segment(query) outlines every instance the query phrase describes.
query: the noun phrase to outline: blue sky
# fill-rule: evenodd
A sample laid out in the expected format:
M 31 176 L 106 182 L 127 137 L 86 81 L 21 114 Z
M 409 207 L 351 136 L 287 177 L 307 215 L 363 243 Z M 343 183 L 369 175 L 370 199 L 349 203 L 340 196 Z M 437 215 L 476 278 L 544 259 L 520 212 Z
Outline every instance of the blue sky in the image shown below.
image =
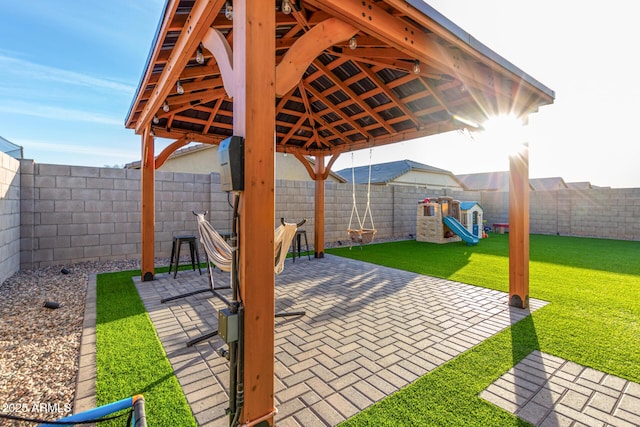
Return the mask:
M 429 0 L 430 4 L 473 36 L 556 92 L 556 102 L 530 117 L 531 177 L 561 176 L 567 181 L 589 181 L 595 185 L 618 187 L 640 187 L 640 139 L 634 125 L 640 117 L 640 88 L 636 83 L 640 68 L 637 58 L 637 18 L 640 6 L 626 0 L 612 0 L 606 3 L 547 0 L 526 3 L 509 0 Z M 100 1 L 44 0 L 15 1 L 2 0 L 0 26 L 0 136 L 24 147 L 25 157 L 44 163 L 96 166 L 120 165 L 140 159 L 140 137 L 124 127 L 124 121 L 144 66 L 164 2 L 160 0 L 122 0 Z M 509 169 L 506 154 L 481 138 L 473 140 L 455 132 L 418 141 L 377 148 L 373 152 L 373 163 L 409 158 L 459 174 Z M 352 165 L 351 155 L 343 154 L 333 167 L 338 170 Z M 355 165 L 368 164 L 368 150 L 354 154 Z M 164 145 L 158 141 L 158 152 Z
M 124 127 L 124 120 L 142 72 L 163 5 L 163 0 L 112 0 L 108 1 L 31 0 L 27 1 L 3 1 L 0 19 L 0 136 L 24 147 L 24 157 L 35 159 L 37 163 L 48 163 L 98 166 L 122 164 L 139 159 L 140 138 Z

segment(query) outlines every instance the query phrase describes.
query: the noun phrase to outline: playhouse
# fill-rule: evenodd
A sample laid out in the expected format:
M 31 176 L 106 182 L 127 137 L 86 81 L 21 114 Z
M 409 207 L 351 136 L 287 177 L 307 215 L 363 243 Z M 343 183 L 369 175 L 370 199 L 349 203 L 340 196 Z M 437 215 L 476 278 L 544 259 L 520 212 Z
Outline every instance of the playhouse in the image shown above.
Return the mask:
M 483 237 L 483 208 L 479 203 L 472 201 L 460 202 L 460 221 L 463 226 L 476 237 L 481 238 Z
M 440 244 L 463 241 L 470 245 L 476 245 L 482 236 L 482 207 L 476 202 L 465 202 L 463 207 L 461 202 L 450 197 L 440 197 L 433 199 L 427 198 L 417 204 L 416 241 L 438 243 Z

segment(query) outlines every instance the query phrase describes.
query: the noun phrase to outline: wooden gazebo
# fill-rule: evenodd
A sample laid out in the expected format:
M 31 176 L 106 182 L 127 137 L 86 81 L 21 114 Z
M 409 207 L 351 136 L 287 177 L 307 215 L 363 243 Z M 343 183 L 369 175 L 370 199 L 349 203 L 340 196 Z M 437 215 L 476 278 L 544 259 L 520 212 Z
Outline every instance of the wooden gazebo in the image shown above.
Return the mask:
M 251 343 L 251 351 L 245 354 L 245 401 L 241 422 L 250 424 L 262 420 L 273 422 L 273 368 L 274 300 L 273 247 L 274 205 L 274 151 L 289 153 L 299 158 L 315 182 L 315 256 L 324 256 L 324 182 L 335 160 L 343 152 L 403 141 L 469 127 L 497 115 L 510 113 L 524 118 L 554 100 L 554 92 L 486 47 L 424 2 L 412 0 L 167 0 L 126 125 L 142 136 L 142 277 L 146 282 L 154 279 L 154 171 L 177 149 L 193 141 L 214 145 L 232 135 L 245 137 L 245 185 L 240 208 L 240 264 L 238 273 L 245 312 L 245 340 Z M 510 304 L 525 307 L 528 299 L 528 162 L 526 154 L 511 158 L 510 251 Z M 154 152 L 154 136 L 176 140 L 158 155 Z M 305 155 L 316 156 L 315 168 L 306 161 Z

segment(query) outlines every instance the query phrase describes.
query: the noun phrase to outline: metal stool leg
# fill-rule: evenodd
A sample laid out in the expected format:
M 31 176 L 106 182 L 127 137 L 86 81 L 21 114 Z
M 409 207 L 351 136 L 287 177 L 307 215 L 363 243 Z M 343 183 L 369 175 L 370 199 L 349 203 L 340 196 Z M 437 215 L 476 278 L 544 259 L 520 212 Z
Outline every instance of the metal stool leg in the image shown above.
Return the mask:
M 297 237 L 295 234 L 294 237 L 292 241 L 292 259 L 295 264 L 296 252 L 296 245 Z
M 171 253 L 169 269 L 169 273 L 170 275 L 173 266 L 175 253 L 176 249 L 176 239 L 174 236 L 173 240 Z
M 198 266 L 199 274 L 202 275 L 201 265 L 200 261 L 198 243 L 196 239 L 195 246 L 195 252 L 197 264 Z
M 195 253 L 194 241 L 190 240 L 189 241 L 189 246 L 191 261 L 192 266 L 192 270 L 195 271 L 195 259 L 194 257 Z
M 305 230 L 305 232 L 301 234 L 304 234 L 306 249 L 309 261 L 310 259 L 311 261 L 310 254 L 308 244 L 307 236 Z
M 180 251 L 182 243 L 183 242 L 179 239 L 177 239 L 176 247 L 177 245 L 176 251 L 176 255 L 174 267 L 175 267 L 174 272 L 174 279 L 175 279 L 177 275 L 179 262 L 180 256 Z

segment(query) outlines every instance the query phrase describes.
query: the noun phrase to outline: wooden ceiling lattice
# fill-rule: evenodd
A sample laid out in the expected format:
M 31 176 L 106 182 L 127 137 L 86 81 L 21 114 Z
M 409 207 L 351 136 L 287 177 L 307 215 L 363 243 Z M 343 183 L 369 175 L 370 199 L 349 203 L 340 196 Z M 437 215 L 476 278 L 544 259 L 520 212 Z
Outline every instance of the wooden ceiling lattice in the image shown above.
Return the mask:
M 431 9 L 414 1 L 297 0 L 291 15 L 280 12 L 281 1 L 276 1 L 276 64 L 286 63 L 289 52 L 316 27 L 337 20 L 345 28 L 355 28 L 355 44 L 350 38 L 332 43 L 308 63 L 300 79 L 276 99 L 276 150 L 283 152 L 299 152 L 303 154 L 331 154 L 431 135 L 465 127 L 452 118 L 454 114 L 479 123 L 494 114 L 510 112 L 523 115 L 536 111 L 539 106 L 553 102 L 553 92 L 520 71 L 481 45 L 460 39 L 460 29 L 426 15 Z M 214 144 L 233 133 L 232 119 L 233 103 L 224 86 L 223 67 L 209 50 L 203 49 L 204 63 L 197 63 L 195 50 L 175 80 L 174 87 L 163 100 L 157 101 L 158 85 L 172 70 L 168 69 L 189 23 L 189 17 L 198 1 L 168 0 L 148 63 L 125 125 L 140 131 L 141 121 L 150 119 L 147 104 L 156 106 L 151 126 L 156 136 Z M 233 22 L 224 17 L 224 1 L 217 1 L 221 8 L 209 25 L 233 48 Z M 179 93 L 174 89 L 178 81 L 185 92 Z

